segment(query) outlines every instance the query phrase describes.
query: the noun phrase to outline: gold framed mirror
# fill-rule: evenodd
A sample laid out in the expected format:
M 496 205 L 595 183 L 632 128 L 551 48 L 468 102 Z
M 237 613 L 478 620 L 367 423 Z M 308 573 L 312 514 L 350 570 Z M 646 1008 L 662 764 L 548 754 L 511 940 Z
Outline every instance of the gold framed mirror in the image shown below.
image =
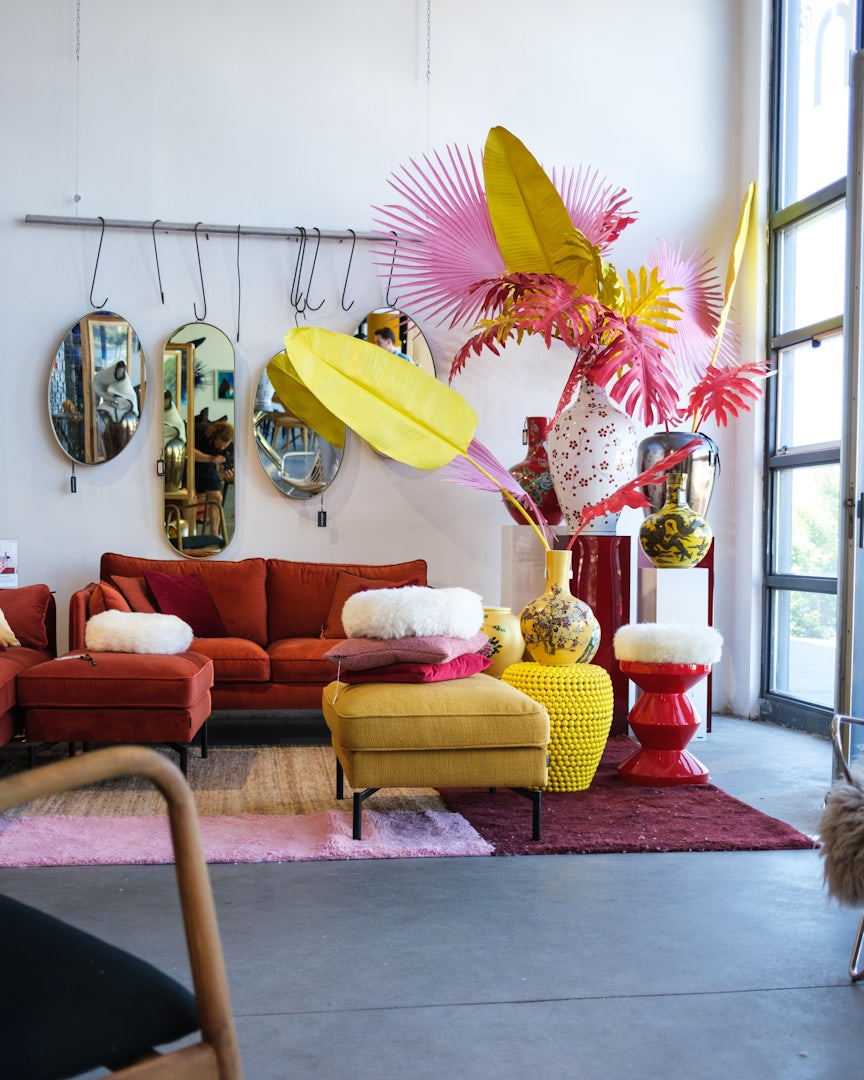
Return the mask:
M 145 399 L 146 383 L 145 357 L 138 335 L 124 316 L 108 311 L 96 311 L 84 316 L 69 329 L 55 354 L 49 379 L 48 396 L 49 417 L 60 449 L 75 462 L 94 464 L 110 461 L 123 450 L 137 431 Z
M 162 363 L 163 397 L 163 454 L 164 472 L 163 531 L 170 546 L 187 557 L 210 557 L 225 549 L 233 537 L 236 523 L 235 414 L 234 386 L 235 356 L 233 345 L 223 331 L 209 324 L 197 322 L 181 326 L 164 345 Z
M 253 434 L 259 461 L 265 473 L 277 489 L 291 498 L 306 500 L 322 495 L 336 477 L 344 455 L 346 438 L 346 425 L 330 414 L 326 417 L 329 425 L 325 433 L 310 425 L 299 386 L 296 399 L 285 401 L 275 394 L 266 366 L 259 380 L 253 411 Z

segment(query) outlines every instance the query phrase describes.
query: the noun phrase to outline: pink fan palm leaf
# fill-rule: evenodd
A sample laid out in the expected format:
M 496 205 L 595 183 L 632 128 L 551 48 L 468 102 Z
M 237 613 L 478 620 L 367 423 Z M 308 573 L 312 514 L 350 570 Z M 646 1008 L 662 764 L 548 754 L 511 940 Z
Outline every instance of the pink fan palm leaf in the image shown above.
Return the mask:
M 578 169 L 564 168 L 560 173 L 553 167 L 551 179 L 562 198 L 574 226 L 596 247 L 605 253 L 627 226 L 636 220 L 635 212 L 629 216 L 622 213 L 631 200 L 624 188 L 612 188 L 596 169 L 587 169 L 580 165 Z
M 398 235 L 398 243 L 382 234 L 382 243 L 372 250 L 383 268 L 392 269 L 392 287 L 405 307 L 443 323 L 449 316 L 451 326 L 476 322 L 480 309 L 480 297 L 470 291 L 472 284 L 501 274 L 506 269 L 492 227 L 480 171 L 470 149 L 463 154 L 457 147 L 446 147 L 446 159 L 437 152 L 431 157 L 424 155 L 422 165 L 413 160 L 389 178 L 390 185 L 404 200 L 406 204 L 375 207 L 377 224 Z

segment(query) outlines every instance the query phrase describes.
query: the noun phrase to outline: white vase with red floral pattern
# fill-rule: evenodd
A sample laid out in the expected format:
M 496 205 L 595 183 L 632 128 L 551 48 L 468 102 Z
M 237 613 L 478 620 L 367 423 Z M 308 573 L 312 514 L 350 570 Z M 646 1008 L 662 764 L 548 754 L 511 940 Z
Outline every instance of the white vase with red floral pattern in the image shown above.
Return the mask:
M 550 475 L 569 529 L 574 532 L 579 525 L 582 510 L 607 498 L 636 474 L 637 436 L 635 423 L 611 403 L 605 390 L 583 379 L 577 397 L 557 418 L 549 435 L 547 446 Z M 589 522 L 583 531 L 587 533 L 615 534 L 619 513 L 597 517 Z

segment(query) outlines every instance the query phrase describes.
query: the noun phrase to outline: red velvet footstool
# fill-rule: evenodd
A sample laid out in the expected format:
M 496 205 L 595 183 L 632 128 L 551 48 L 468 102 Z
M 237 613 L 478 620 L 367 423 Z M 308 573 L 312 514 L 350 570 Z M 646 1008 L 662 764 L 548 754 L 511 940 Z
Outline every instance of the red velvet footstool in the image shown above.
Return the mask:
M 190 745 L 200 731 L 201 758 L 207 756 L 206 722 L 211 710 L 210 690 L 213 684 L 213 665 L 210 659 L 193 652 L 158 654 L 98 652 L 81 655 L 76 652 L 36 665 L 18 676 L 19 703 L 24 708 L 25 740 L 34 749 L 39 744 L 63 742 L 93 744 L 121 743 L 168 744 L 179 752 L 181 769 L 186 775 Z

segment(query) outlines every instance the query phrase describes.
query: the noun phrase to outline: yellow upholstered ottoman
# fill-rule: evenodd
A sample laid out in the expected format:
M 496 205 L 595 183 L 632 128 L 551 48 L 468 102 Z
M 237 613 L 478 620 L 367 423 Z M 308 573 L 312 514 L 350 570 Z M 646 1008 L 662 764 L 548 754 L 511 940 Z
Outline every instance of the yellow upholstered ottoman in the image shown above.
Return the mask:
M 547 789 L 555 791 L 579 791 L 589 787 L 601 759 L 613 720 L 614 692 L 610 676 L 606 670 L 595 664 L 577 663 L 566 665 L 549 665 L 532 662 L 521 662 L 509 666 L 502 674 L 502 680 L 540 702 L 547 708 L 550 719 L 549 773 Z
M 381 787 L 508 787 L 530 796 L 533 806 L 533 837 L 540 838 L 540 791 L 547 783 L 547 745 L 549 738 L 549 718 L 546 708 L 536 700 L 484 673 L 472 677 L 424 684 L 384 683 L 346 684 L 332 681 L 323 691 L 322 707 L 337 758 L 337 798 L 343 798 L 343 776 L 354 790 L 354 839 L 361 839 L 361 807 L 363 800 Z

